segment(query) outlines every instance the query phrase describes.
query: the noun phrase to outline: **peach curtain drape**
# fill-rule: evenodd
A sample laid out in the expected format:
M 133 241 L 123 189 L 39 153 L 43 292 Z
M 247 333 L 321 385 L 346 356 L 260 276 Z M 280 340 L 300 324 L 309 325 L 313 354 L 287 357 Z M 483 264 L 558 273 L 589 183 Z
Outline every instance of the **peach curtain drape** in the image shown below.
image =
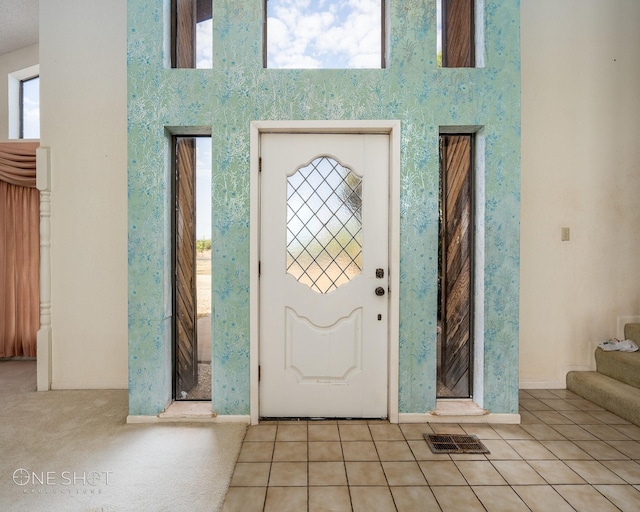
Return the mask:
M 36 357 L 37 332 L 39 328 L 39 267 L 40 263 L 39 208 L 40 198 L 36 183 L 36 149 L 40 144 L 29 142 L 18 142 L 14 143 L 0 143 L 0 358 L 15 357 Z

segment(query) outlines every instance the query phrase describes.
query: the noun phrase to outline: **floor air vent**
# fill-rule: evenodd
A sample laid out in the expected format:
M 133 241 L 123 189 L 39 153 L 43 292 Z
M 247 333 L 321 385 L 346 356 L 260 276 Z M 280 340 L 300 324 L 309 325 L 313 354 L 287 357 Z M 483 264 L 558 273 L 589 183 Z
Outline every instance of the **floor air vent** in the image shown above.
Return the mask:
M 469 454 L 490 453 L 489 451 L 477 437 L 473 435 L 439 434 L 424 434 L 424 437 L 432 452 L 438 454 L 448 454 L 452 453 Z

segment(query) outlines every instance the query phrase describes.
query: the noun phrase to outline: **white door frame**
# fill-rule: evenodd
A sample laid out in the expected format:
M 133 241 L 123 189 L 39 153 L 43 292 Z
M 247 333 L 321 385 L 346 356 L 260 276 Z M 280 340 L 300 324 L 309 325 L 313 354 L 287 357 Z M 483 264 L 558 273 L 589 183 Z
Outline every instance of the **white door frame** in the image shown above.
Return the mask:
M 387 402 L 388 418 L 391 423 L 398 423 L 399 325 L 399 270 L 400 254 L 399 250 L 400 210 L 400 121 L 393 120 L 341 121 L 252 121 L 250 125 L 250 416 L 252 425 L 259 422 L 259 288 L 258 270 L 260 251 L 260 182 L 259 171 L 260 137 L 261 133 L 377 133 L 389 135 L 390 154 L 389 171 L 389 285 L 388 314 L 389 322 L 388 345 L 388 398 Z

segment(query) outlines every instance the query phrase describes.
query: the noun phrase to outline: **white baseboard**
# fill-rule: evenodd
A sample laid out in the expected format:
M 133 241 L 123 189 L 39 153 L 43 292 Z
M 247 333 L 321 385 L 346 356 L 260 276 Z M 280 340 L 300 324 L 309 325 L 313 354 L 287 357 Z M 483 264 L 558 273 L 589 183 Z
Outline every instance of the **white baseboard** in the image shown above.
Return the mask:
M 251 415 L 219 415 L 216 417 L 217 423 L 243 423 L 249 425 L 251 422 Z
M 557 381 L 520 381 L 519 388 L 524 390 L 529 389 L 566 389 L 566 380 L 559 380 Z M 566 371 L 571 371 L 576 368 L 572 368 L 572 369 Z
M 399 413 L 399 423 L 436 423 L 491 424 L 520 424 L 520 414 L 512 414 L 490 413 L 482 415 L 441 415 L 429 413 Z
M 90 382 L 52 382 L 50 390 L 126 390 L 129 388 L 120 382 L 97 382 L 94 381 Z
M 171 417 L 166 417 L 146 415 L 128 415 L 126 419 L 126 424 L 147 424 L 170 423 L 215 423 L 219 424 L 228 423 L 240 423 L 250 425 L 250 415 L 223 415 L 219 416 L 211 415 L 204 417 L 179 417 L 175 416 Z

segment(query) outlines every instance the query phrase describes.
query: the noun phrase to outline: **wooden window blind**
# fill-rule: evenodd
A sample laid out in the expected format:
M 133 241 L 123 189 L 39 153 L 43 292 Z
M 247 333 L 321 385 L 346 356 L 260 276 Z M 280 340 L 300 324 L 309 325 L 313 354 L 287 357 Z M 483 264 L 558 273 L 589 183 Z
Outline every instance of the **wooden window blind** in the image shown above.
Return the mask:
M 475 67 L 475 59 L 474 0 L 442 0 L 442 67 Z

